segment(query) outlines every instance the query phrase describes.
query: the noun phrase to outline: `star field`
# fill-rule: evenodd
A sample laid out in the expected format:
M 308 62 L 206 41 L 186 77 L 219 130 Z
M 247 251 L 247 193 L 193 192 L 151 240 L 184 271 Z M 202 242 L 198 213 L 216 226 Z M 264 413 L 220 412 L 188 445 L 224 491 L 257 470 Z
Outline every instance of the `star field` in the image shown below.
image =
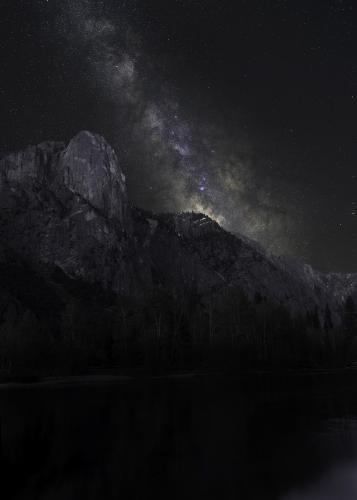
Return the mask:
M 127 175 L 129 194 L 135 204 L 157 211 L 204 211 L 232 232 L 239 232 L 258 241 L 269 250 L 302 259 L 321 269 L 357 271 L 357 57 L 355 53 L 357 38 L 357 6 L 344 0 L 311 2 L 292 0 L 267 2 L 260 0 L 230 2 L 193 0 L 145 2 L 141 0 L 121 1 L 69 0 L 5 1 L 2 9 L 0 53 L 3 61 L 3 77 L 0 83 L 0 101 L 3 118 L 0 151 L 4 152 L 47 139 L 68 139 L 80 129 L 90 129 L 104 135 L 117 150 Z

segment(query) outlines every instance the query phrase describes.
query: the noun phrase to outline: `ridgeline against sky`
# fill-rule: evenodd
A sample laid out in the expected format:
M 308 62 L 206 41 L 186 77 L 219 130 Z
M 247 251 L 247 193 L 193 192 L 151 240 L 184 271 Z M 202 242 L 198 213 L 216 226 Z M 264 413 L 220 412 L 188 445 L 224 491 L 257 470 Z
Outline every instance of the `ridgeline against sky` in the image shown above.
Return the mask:
M 103 134 L 115 147 L 127 176 L 130 197 L 138 206 L 159 211 L 191 210 L 205 212 L 228 229 L 252 237 L 277 254 L 290 254 L 325 270 L 357 270 L 357 143 L 356 108 L 357 104 L 356 17 L 357 7 L 346 1 L 250 1 L 224 2 L 209 0 L 132 1 L 58 0 L 4 0 L 0 24 L 3 35 L 1 42 L 2 78 L 0 84 L 0 104 L 2 113 L 0 150 L 4 152 L 52 138 L 67 140 L 80 129 L 91 129 Z

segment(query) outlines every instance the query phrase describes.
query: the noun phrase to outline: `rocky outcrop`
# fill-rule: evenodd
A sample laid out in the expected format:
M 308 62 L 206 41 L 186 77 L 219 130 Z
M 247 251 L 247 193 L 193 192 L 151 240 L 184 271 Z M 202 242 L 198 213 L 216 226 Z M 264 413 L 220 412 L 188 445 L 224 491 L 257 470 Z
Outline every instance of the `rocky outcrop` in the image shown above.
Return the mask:
M 1 159 L 0 177 L 1 189 L 6 189 L 10 184 L 13 189 L 22 186 L 30 189 L 34 186 L 51 184 L 58 172 L 58 166 L 59 158 L 65 147 L 64 143 L 58 142 L 45 142 L 35 146 L 29 146 L 26 150 L 10 154 Z
M 119 166 L 118 160 L 114 151 L 102 137 L 85 131 L 79 133 L 69 144 L 60 156 L 58 168 L 59 174 L 63 176 L 63 183 L 71 192 L 82 197 L 87 202 L 109 219 L 115 219 L 128 230 L 129 223 L 127 215 L 128 207 L 124 173 Z
M 355 296 L 357 289 L 357 274 L 329 274 L 317 272 L 309 266 L 284 257 L 277 257 L 268 253 L 258 245 L 241 236 L 230 234 L 204 214 L 183 213 L 175 214 L 146 215 L 148 223 L 146 244 L 161 284 L 169 282 L 171 287 L 194 286 L 203 294 L 208 291 L 212 294 L 223 293 L 228 289 L 240 289 L 253 302 L 258 295 L 284 307 L 292 314 L 304 316 L 308 313 L 317 312 L 322 325 L 327 306 L 330 310 L 335 324 L 341 322 L 341 307 L 349 296 Z
M 58 267 L 70 276 L 90 282 L 96 282 L 119 293 L 132 293 L 136 285 L 131 278 L 135 275 L 135 261 L 129 257 L 134 254 L 134 240 L 129 236 L 132 231 L 124 176 L 114 152 L 104 139 L 88 132 L 81 132 L 66 146 L 62 144 L 47 142 L 18 153 L 7 156 L 0 161 L 0 204 L 0 238 L 15 251 L 35 264 L 44 264 Z
M 96 284 L 121 296 L 143 296 L 152 289 L 196 290 L 203 300 L 224 294 L 228 289 L 240 289 L 252 300 L 259 296 L 284 306 L 293 314 L 305 314 L 310 311 L 317 311 L 321 319 L 328 304 L 336 322 L 340 313 L 340 307 L 348 295 L 355 294 L 357 279 L 356 275 L 328 275 L 316 272 L 307 266 L 269 255 L 257 245 L 242 237 L 228 233 L 204 214 L 156 214 L 129 207 L 124 175 L 116 154 L 103 138 L 84 130 L 68 143 L 46 142 L 0 159 L 0 238 L 10 249 L 33 265 L 59 269 L 68 277 Z

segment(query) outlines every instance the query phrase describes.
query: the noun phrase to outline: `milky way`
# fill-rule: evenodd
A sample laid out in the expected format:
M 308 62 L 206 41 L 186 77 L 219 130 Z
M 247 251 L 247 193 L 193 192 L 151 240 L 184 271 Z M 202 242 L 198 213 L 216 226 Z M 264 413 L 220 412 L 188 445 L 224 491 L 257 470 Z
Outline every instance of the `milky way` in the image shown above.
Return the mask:
M 174 82 L 165 81 L 160 72 L 160 59 L 154 60 L 147 54 L 140 33 L 135 33 L 124 9 L 114 18 L 104 12 L 102 2 L 76 1 L 62 4 L 56 25 L 59 36 L 64 38 L 76 57 L 84 59 L 86 66 L 86 84 L 93 89 L 93 95 L 110 102 L 110 112 L 114 117 L 115 129 L 112 135 L 117 150 L 126 170 L 131 198 L 138 205 L 158 211 L 194 211 L 206 213 L 229 230 L 240 233 L 257 240 L 275 253 L 294 253 L 294 244 L 290 237 L 290 232 L 298 230 L 299 216 L 287 197 L 280 194 L 286 191 L 280 179 L 278 190 L 269 176 L 269 163 L 263 158 L 255 159 L 254 148 L 249 139 L 238 136 L 231 137 L 227 131 L 196 116 L 188 118 L 185 100 L 174 88 Z
M 251 237 L 276 254 L 289 254 L 324 271 L 357 271 L 357 139 L 357 57 L 357 10 L 349 0 L 283 1 L 239 0 L 233 1 L 201 0 L 5 0 L 2 4 L 0 53 L 2 64 L 0 87 L 1 130 L 0 155 L 46 140 L 69 140 L 80 130 L 87 129 L 101 134 L 115 147 L 126 175 L 130 199 L 135 205 L 155 211 L 202 211 L 219 221 L 226 229 Z

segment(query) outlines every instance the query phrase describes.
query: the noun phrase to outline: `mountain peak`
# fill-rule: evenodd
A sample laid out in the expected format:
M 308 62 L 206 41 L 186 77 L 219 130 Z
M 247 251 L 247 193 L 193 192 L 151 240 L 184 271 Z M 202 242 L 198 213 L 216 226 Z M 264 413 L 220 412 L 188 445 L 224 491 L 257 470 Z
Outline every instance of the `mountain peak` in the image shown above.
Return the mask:
M 51 185 L 54 191 L 64 187 L 81 198 L 110 219 L 118 219 L 121 223 L 126 219 L 127 207 L 127 195 L 125 177 L 114 150 L 102 136 L 86 131 L 80 131 L 67 145 L 59 142 L 44 142 L 36 146 L 30 146 L 22 151 L 8 155 L 0 160 L 0 181 L 15 188 L 27 189 L 33 185 Z
M 201 213 L 157 214 L 131 209 L 128 202 L 125 178 L 115 151 L 102 136 L 88 131 L 81 131 L 66 144 L 46 142 L 0 159 L 0 236 L 5 236 L 14 249 L 37 261 L 55 265 L 70 276 L 101 284 L 106 288 L 128 295 L 134 291 L 155 288 L 155 283 L 165 284 L 170 289 L 184 290 L 188 282 L 195 281 L 195 287 L 204 296 L 221 291 L 222 295 L 229 289 L 242 290 L 251 299 L 258 295 L 284 306 L 294 314 L 318 309 L 321 318 L 328 302 L 333 316 L 339 315 L 340 306 L 348 295 L 354 294 L 357 289 L 357 277 L 323 275 L 297 263 L 272 256 L 258 245 L 247 238 L 227 232 L 206 215 Z
M 61 156 L 60 165 L 63 174 L 63 178 L 65 186 L 88 202 L 94 207 L 102 212 L 110 218 L 116 218 L 122 221 L 125 217 L 127 198 L 125 179 L 124 173 L 120 167 L 118 159 L 115 152 L 102 136 L 86 131 L 81 131 L 71 140 Z

